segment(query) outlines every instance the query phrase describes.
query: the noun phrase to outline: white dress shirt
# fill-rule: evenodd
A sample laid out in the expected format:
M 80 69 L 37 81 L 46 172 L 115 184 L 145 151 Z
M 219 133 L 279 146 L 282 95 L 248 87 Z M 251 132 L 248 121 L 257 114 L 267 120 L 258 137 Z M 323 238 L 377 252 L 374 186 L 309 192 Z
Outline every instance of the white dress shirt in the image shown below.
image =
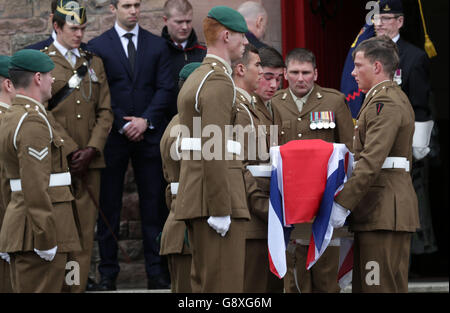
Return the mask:
M 137 51 L 138 47 L 138 37 L 139 27 L 137 23 L 134 28 L 130 31 L 127 31 L 120 27 L 116 21 L 114 27 L 120 39 L 124 50 L 127 57 L 128 59 L 128 46 L 129 40 L 125 37 L 124 36 L 125 34 L 130 33 L 135 34 L 132 38 L 136 51 Z

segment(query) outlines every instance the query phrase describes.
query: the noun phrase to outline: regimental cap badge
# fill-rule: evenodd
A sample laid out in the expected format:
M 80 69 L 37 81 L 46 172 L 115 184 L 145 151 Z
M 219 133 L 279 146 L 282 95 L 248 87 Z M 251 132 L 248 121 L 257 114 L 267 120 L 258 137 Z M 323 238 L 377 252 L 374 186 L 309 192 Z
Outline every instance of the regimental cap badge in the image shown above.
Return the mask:
M 391 9 L 388 4 L 386 4 L 383 10 L 389 12 L 387 11 L 391 11 Z
M 323 97 L 320 92 L 317 92 L 317 98 L 320 99 Z
M 81 25 L 87 22 L 86 13 L 86 8 L 76 1 L 70 0 L 58 0 L 56 9 L 55 14 L 64 19 L 68 23 Z

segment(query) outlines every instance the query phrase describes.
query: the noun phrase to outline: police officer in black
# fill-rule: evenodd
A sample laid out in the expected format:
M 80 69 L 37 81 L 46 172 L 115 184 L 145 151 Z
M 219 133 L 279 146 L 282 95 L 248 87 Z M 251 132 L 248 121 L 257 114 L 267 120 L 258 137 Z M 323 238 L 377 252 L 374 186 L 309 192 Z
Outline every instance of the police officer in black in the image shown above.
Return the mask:
M 431 253 L 437 250 L 436 242 L 432 227 L 430 207 L 428 195 L 428 185 L 427 180 L 429 145 L 431 133 L 433 127 L 432 114 L 430 103 L 431 86 L 430 81 L 430 63 L 428 57 L 424 51 L 401 38 L 400 30 L 404 24 L 404 14 L 401 0 L 379 0 L 380 14 L 375 15 L 373 19 L 376 35 L 387 35 L 396 43 L 399 50 L 400 64 L 394 76 L 394 81 L 399 84 L 408 97 L 415 113 L 415 131 L 413 141 L 413 158 L 412 175 L 413 183 L 418 199 L 421 228 L 413 235 L 411 253 L 416 254 Z

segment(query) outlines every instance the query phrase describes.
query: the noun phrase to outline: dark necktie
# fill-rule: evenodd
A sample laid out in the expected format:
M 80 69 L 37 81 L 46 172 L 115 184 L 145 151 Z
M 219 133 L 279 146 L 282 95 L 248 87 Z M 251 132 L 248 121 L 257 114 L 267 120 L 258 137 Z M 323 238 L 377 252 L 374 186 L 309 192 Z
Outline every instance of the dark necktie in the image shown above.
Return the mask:
M 134 72 L 135 59 L 136 55 L 136 49 L 132 40 L 132 37 L 135 35 L 131 33 L 127 33 L 123 36 L 127 38 L 129 42 L 128 43 L 127 49 L 128 51 L 128 57 L 131 67 L 132 72 Z

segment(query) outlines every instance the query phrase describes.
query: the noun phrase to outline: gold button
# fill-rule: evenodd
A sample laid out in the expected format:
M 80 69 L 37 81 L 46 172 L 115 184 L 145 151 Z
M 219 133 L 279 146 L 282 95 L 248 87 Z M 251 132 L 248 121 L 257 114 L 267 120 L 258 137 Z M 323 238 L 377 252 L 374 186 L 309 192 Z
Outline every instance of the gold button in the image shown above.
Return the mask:
M 77 100 L 76 103 L 79 104 L 80 104 L 80 100 Z
M 299 117 L 298 120 L 299 121 L 303 120 Z
M 281 131 L 281 134 L 284 135 L 286 133 L 283 131 Z
M 79 86 L 75 86 L 77 87 L 75 88 L 79 90 L 81 88 Z
M 75 70 L 72 72 L 75 74 L 77 74 L 77 71 Z
M 302 137 L 302 134 L 299 133 L 298 136 L 299 138 Z
M 79 113 L 77 116 L 78 119 L 81 119 L 81 115 Z

